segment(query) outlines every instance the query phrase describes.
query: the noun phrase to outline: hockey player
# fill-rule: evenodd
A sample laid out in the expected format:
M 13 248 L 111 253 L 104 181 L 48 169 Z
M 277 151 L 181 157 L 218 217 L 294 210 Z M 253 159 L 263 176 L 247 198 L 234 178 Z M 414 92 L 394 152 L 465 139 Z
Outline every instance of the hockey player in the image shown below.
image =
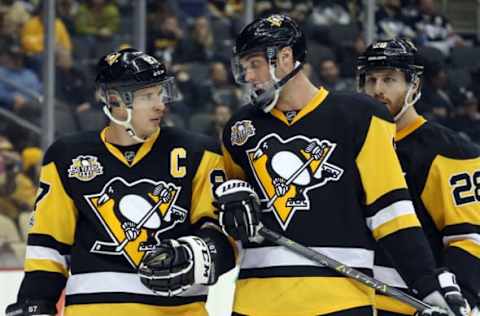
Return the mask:
M 252 101 L 237 112 L 225 128 L 223 137 L 225 163 L 228 181 L 216 189 L 220 208 L 220 223 L 227 234 L 242 242 L 243 250 L 233 309 L 235 315 L 263 316 L 284 315 L 373 315 L 374 294 L 373 290 L 277 245 L 265 241 L 260 244 L 257 233 L 260 222 L 267 227 L 344 263 L 372 275 L 375 240 L 388 250 L 398 264 L 408 283 L 425 302 L 448 309 L 450 315 L 462 315 L 465 302 L 450 272 L 435 270 L 434 259 L 414 210 L 393 145 L 395 127 L 388 112 L 382 104 L 367 96 L 359 94 L 337 94 L 314 86 L 301 71 L 306 53 L 305 37 L 294 21 L 283 15 L 273 15 L 255 21 L 245 27 L 236 40 L 232 64 L 235 79 L 250 88 Z
M 215 283 L 219 275 L 234 267 L 233 249 L 224 234 L 215 227 L 216 217 L 213 212 L 213 189 L 224 179 L 223 162 L 220 148 L 214 141 L 174 128 L 159 128 L 166 104 L 177 99 L 173 77 L 168 76 L 164 65 L 145 53 L 132 49 L 126 49 L 103 56 L 97 66 L 97 84 L 110 124 L 100 132 L 87 132 L 59 139 L 47 150 L 41 172 L 40 187 L 33 219 L 33 226 L 29 232 L 25 263 L 25 275 L 18 294 L 18 302 L 7 307 L 7 315 L 56 315 L 55 304 L 66 287 L 66 304 L 65 315 L 143 315 L 207 315 L 205 304 L 208 285 Z
M 407 40 L 396 39 L 373 43 L 358 60 L 358 83 L 361 90 L 383 103 L 394 117 L 397 133 L 395 139 L 397 153 L 411 194 L 417 215 L 427 236 L 436 259 L 439 265 L 448 267 L 455 274 L 465 296 L 472 307 L 479 304 L 480 284 L 480 196 L 478 196 L 477 184 L 480 176 L 480 151 L 477 146 L 466 141 L 450 130 L 437 124 L 427 121 L 415 111 L 414 104 L 420 97 L 420 83 L 423 68 L 418 62 L 414 45 Z M 407 285 L 383 252 L 379 250 L 375 263 L 374 272 L 375 277 L 391 285 L 406 289 Z M 379 295 L 376 300 L 380 315 L 391 315 L 412 314 L 412 310 L 394 300 Z

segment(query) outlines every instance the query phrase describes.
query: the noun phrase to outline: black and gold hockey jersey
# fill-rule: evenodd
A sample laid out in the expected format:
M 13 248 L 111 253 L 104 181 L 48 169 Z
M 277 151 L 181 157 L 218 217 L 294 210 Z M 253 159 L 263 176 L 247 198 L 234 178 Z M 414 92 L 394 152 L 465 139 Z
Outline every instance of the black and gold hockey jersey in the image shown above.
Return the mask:
M 415 208 L 431 246 L 438 265 L 450 268 L 455 274 L 464 294 L 472 305 L 479 304 L 480 284 L 480 149 L 475 145 L 468 142 L 452 131 L 440 125 L 428 122 L 421 116 L 409 126 L 399 131 L 395 138 L 397 151 L 407 182 Z M 400 275 L 394 268 L 390 260 L 379 250 L 375 264 L 375 276 L 388 284 L 401 288 L 408 288 Z M 412 309 L 389 298 L 379 295 L 377 302 L 379 309 L 405 314 L 414 314 Z
M 220 146 L 210 139 L 172 128 L 163 128 L 141 145 L 136 154 L 132 153 L 125 155 L 117 147 L 105 141 L 106 129 L 101 132 L 89 132 L 63 138 L 54 143 L 47 151 L 41 171 L 40 188 L 33 218 L 33 225 L 29 233 L 25 264 L 25 276 L 21 286 L 18 300 L 39 299 L 56 302 L 65 286 L 66 296 L 66 306 L 65 315 L 207 315 L 205 307 L 207 288 L 203 286 L 194 286 L 188 291 L 176 297 L 168 298 L 157 296 L 141 283 L 136 271 L 146 251 L 151 250 L 163 239 L 180 237 L 193 234 L 209 220 L 216 221 L 212 204 L 214 187 L 224 180 L 223 162 Z M 163 189 L 168 189 L 170 197 L 159 199 L 159 192 Z M 127 233 L 135 229 L 139 235 L 135 238 L 128 238 Z
M 403 252 L 420 259 L 414 266 L 407 262 L 404 270 L 413 278 L 432 270 L 434 264 L 425 239 L 420 234 L 420 225 L 414 211 L 393 145 L 395 126 L 384 106 L 364 95 L 330 93 L 322 88 L 312 100 L 290 121 L 276 108 L 267 114 L 250 105 L 241 108 L 225 127 L 223 140 L 226 173 L 228 178 L 241 178 L 253 184 L 264 205 L 262 221 L 265 226 L 372 276 L 375 240 L 385 241 L 385 247 L 401 247 L 408 233 L 419 243 Z M 373 290 L 338 274 L 284 248 L 267 242 L 261 244 L 247 243 L 243 247 L 234 303 L 234 312 L 251 316 L 289 315 L 294 316 L 317 315 L 352 309 L 352 315 L 371 315 L 374 298 Z M 314 146 L 321 151 L 312 152 Z

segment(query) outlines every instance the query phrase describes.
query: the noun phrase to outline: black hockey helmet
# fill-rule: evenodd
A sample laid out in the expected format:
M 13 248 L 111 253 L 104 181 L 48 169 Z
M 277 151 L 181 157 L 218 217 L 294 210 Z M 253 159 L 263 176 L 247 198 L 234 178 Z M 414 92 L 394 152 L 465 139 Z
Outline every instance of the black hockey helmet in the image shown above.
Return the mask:
M 378 41 L 368 46 L 366 50 L 357 60 L 357 81 L 358 89 L 362 91 L 365 86 L 366 72 L 376 69 L 392 68 L 400 70 L 405 74 L 405 78 L 409 85 L 404 99 L 404 103 L 401 108 L 397 113 L 393 113 L 394 117 L 394 121 L 397 121 L 406 113 L 407 109 L 414 105 L 421 97 L 421 93 L 418 85 L 416 85 L 423 73 L 423 67 L 418 63 L 417 49 L 411 41 L 404 39 L 394 39 L 385 41 Z
M 174 89 L 174 78 L 168 75 L 165 65 L 153 57 L 141 51 L 131 48 L 127 48 L 106 55 L 100 58 L 96 68 L 97 71 L 96 82 L 100 89 L 105 91 L 110 90 L 117 90 L 127 106 L 131 105 L 133 98 L 133 91 L 162 83 L 164 90 L 164 96 L 163 101 L 166 103 L 175 101 L 177 94 L 176 89 Z
M 264 111 L 268 112 L 273 108 L 278 99 L 281 88 L 301 70 L 306 56 L 306 40 L 302 31 L 296 23 L 289 16 L 276 14 L 263 18 L 257 19 L 245 26 L 236 39 L 235 45 L 233 49 L 233 56 L 231 61 L 232 71 L 235 81 L 240 84 L 250 84 L 246 79 L 246 68 L 241 64 L 241 59 L 249 54 L 260 53 L 264 55 L 269 65 L 269 69 L 271 80 L 262 89 L 250 87 L 250 102 Z M 283 47 L 290 47 L 293 52 L 293 57 L 295 62 L 294 69 L 282 78 L 277 78 L 275 74 L 275 70 L 277 66 L 277 54 Z
M 270 47 L 275 47 L 280 48 L 287 47 L 291 47 L 293 51 L 295 59 L 303 63 L 305 60 L 307 50 L 306 45 L 306 40 L 302 30 L 298 26 L 294 20 L 285 15 L 272 15 L 265 18 L 260 18 L 245 26 L 237 38 L 233 50 L 233 54 L 241 57 L 249 53 L 266 49 Z
M 393 40 L 379 41 L 369 45 L 364 53 L 357 58 L 357 73 L 360 87 L 363 86 L 366 72 L 373 69 L 386 68 L 395 68 L 404 71 L 407 81 L 411 82 L 422 75 L 423 71 L 423 67 L 418 62 L 417 53 L 417 49 L 411 41 L 404 39 L 391 39 Z
M 97 64 L 97 71 L 96 82 L 98 90 L 100 103 L 106 116 L 113 122 L 124 127 L 130 136 L 139 142 L 144 142 L 146 139 L 139 137 L 136 132 L 132 124 L 134 93 L 137 90 L 147 88 L 153 86 L 161 86 L 160 95 L 162 102 L 166 104 L 180 99 L 180 95 L 176 87 L 174 77 L 167 74 L 166 67 L 155 58 L 145 53 L 135 49 L 129 48 L 113 52 L 102 57 Z M 121 106 L 119 100 L 112 95 L 113 91 L 117 92 L 126 107 L 127 117 L 124 121 L 113 116 L 111 109 L 115 106 Z

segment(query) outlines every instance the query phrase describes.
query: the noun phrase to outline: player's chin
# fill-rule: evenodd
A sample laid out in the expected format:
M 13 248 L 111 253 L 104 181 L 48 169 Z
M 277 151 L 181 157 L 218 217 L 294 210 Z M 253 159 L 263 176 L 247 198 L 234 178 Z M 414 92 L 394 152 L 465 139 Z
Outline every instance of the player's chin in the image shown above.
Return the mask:
M 149 127 L 156 130 L 160 125 L 161 123 L 161 119 L 159 118 L 157 119 L 151 119 L 148 125 L 149 125 Z

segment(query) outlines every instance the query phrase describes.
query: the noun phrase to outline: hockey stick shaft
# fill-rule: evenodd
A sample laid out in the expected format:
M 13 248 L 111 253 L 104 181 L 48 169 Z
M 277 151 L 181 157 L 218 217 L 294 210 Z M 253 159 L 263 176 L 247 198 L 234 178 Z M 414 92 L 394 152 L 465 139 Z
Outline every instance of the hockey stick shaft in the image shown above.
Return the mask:
M 142 228 L 145 223 L 151 218 L 154 213 L 160 206 L 160 205 L 164 203 L 162 199 L 159 199 L 159 201 L 143 216 L 139 222 L 135 227 L 137 230 Z M 125 247 L 129 241 L 127 237 L 125 237 L 120 244 L 116 247 L 116 251 L 122 251 Z
M 298 175 L 306 169 L 314 159 L 315 158 L 311 157 L 288 178 L 285 184 L 287 186 L 289 186 L 298 176 Z M 271 207 L 278 197 L 278 196 L 275 192 L 275 194 L 270 200 L 267 204 L 267 208 L 269 208 Z
M 290 250 L 311 260 L 321 264 L 357 281 L 386 295 L 396 299 L 413 307 L 419 311 L 421 311 L 432 308 L 431 306 L 409 295 L 367 275 L 355 269 L 345 265 L 338 261 L 300 244 L 265 227 L 261 227 L 258 232 L 262 237 L 274 243 L 285 247 Z

